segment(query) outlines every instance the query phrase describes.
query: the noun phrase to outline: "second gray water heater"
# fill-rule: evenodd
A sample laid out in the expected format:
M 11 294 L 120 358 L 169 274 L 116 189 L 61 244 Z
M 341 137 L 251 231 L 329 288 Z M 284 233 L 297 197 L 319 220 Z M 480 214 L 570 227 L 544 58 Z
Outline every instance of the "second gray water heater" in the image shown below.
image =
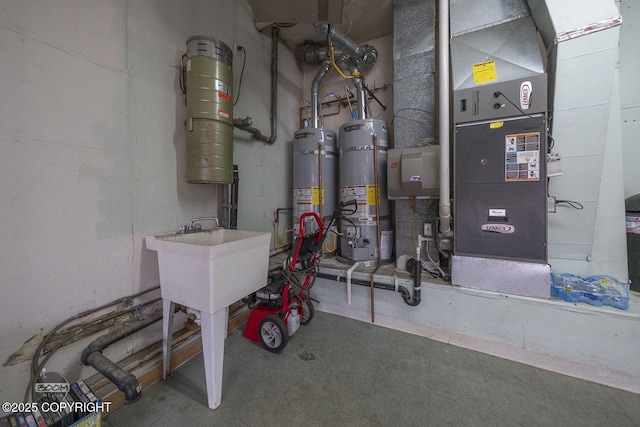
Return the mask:
M 355 199 L 357 203 L 357 211 L 352 214 L 346 214 L 340 225 L 340 257 L 356 261 L 376 261 L 379 255 L 381 260 L 389 260 L 392 256 L 393 233 L 390 229 L 390 210 L 387 196 L 386 171 L 388 144 L 387 124 L 383 121 L 375 119 L 358 119 L 345 124 L 340 128 L 339 187 L 339 200 L 345 202 Z

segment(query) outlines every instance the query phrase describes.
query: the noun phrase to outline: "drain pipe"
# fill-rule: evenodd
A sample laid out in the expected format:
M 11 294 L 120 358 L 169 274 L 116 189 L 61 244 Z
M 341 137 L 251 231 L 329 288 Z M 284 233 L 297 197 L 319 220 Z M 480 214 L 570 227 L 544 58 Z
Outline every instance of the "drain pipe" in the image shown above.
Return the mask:
M 223 223 L 225 228 L 230 229 L 237 229 L 238 200 L 239 174 L 238 165 L 233 165 L 233 183 L 226 185 L 223 189 Z
M 229 208 L 230 210 L 229 229 L 237 229 L 238 203 L 239 176 L 238 165 L 233 165 L 233 182 L 229 188 L 230 204 Z
M 102 354 L 102 351 L 114 343 L 162 319 L 162 312 L 158 311 L 143 320 L 113 331 L 91 342 L 87 348 L 82 352 L 81 359 L 81 363 L 86 366 L 91 366 L 115 384 L 125 395 L 125 404 L 129 404 L 138 400 L 141 395 L 142 388 L 135 376 L 122 369 L 112 361 Z
M 438 0 L 437 11 L 438 33 L 438 60 L 437 69 L 439 82 L 438 83 L 438 126 L 440 146 L 440 184 L 439 205 L 440 233 L 445 239 L 453 236 L 451 228 L 450 184 L 450 110 L 449 89 L 450 85 L 449 50 L 449 0 Z
M 422 245 L 426 240 L 421 234 L 418 238 L 418 244 L 416 248 L 416 260 L 414 266 L 414 275 L 413 294 L 403 292 L 402 296 L 405 303 L 411 306 L 416 306 L 420 304 L 421 300 L 421 296 L 422 282 L 421 278 L 422 274 L 422 260 L 421 251 Z
M 347 283 L 349 289 L 354 285 L 370 288 L 371 284 L 370 280 L 355 279 L 350 276 L 348 278 L 341 274 L 339 275 L 320 272 L 316 275 L 319 278 L 335 281 L 339 283 Z M 415 301 L 415 297 L 412 297 L 410 289 L 409 289 L 402 285 L 394 284 L 386 284 L 378 282 L 374 282 L 374 288 L 390 291 L 399 292 L 406 304 L 414 306 L 418 304 L 411 303 Z
M 250 117 L 233 120 L 234 127 L 252 134 L 253 138 L 270 145 L 276 142 L 277 136 L 277 91 L 278 53 L 279 29 L 277 26 L 272 26 L 272 33 L 271 60 L 271 108 L 270 112 L 271 130 L 271 136 L 262 135 L 261 131 L 256 128 L 252 127 L 252 121 Z
M 312 128 L 319 128 L 319 111 L 320 107 L 319 96 L 319 90 L 320 84 L 328 72 L 331 67 L 331 63 L 329 59 L 322 62 L 322 66 L 316 75 L 312 83 L 311 88 L 311 118 Z

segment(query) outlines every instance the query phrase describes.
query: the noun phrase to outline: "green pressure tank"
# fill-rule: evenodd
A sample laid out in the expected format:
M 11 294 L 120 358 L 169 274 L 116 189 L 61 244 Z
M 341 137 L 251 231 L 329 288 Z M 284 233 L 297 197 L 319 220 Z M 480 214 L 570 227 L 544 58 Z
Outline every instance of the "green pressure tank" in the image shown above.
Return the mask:
M 186 125 L 187 135 L 187 180 L 191 183 L 206 183 L 229 184 L 233 183 L 233 93 L 232 50 L 221 41 L 205 36 L 192 36 L 187 41 L 186 85 L 187 91 L 187 121 Z

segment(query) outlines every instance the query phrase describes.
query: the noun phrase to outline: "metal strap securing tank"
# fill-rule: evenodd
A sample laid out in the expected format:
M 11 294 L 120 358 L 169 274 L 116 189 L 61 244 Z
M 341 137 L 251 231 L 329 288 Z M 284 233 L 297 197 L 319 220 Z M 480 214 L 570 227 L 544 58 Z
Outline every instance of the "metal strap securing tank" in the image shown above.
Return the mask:
M 232 66 L 233 54 L 232 50 L 224 43 L 212 37 L 201 35 L 191 36 L 187 41 L 187 57 L 191 57 L 200 55 L 203 56 L 207 56 L 218 60 L 226 64 L 231 67 Z
M 341 149 L 340 152 L 357 151 L 362 151 L 369 150 L 373 151 L 375 147 L 373 146 L 375 145 L 363 145 L 359 146 L 355 146 L 347 148 Z M 387 151 L 388 149 L 387 147 L 383 146 L 378 146 L 378 151 Z
M 354 223 L 360 225 L 371 225 L 376 223 L 376 215 L 368 215 L 365 217 L 350 217 L 349 219 Z M 384 216 L 380 216 L 380 220 L 382 221 L 391 219 L 390 215 L 382 215 Z
M 353 125 L 345 126 L 344 129 L 345 132 L 350 132 L 362 129 L 363 130 L 371 130 L 374 128 L 373 123 L 372 123 L 368 121 L 367 122 L 354 124 Z
M 337 152 L 333 151 L 325 150 L 302 150 L 294 152 L 294 155 L 317 155 L 319 154 L 324 155 L 333 156 L 337 155 Z

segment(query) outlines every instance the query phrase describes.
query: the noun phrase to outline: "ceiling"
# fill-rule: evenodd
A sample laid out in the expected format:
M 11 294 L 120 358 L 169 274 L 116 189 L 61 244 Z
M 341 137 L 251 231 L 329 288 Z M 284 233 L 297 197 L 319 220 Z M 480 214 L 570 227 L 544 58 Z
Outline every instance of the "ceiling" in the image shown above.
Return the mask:
M 335 26 L 356 43 L 361 44 L 370 40 L 393 33 L 393 0 L 344 0 L 341 23 Z M 282 42 L 293 51 L 296 45 L 306 40 L 323 41 L 324 37 L 318 36 L 314 26 L 309 23 L 298 23 L 290 27 L 286 27 L 281 23 L 280 37 Z M 270 22 L 256 22 L 256 28 L 262 29 L 273 24 Z

